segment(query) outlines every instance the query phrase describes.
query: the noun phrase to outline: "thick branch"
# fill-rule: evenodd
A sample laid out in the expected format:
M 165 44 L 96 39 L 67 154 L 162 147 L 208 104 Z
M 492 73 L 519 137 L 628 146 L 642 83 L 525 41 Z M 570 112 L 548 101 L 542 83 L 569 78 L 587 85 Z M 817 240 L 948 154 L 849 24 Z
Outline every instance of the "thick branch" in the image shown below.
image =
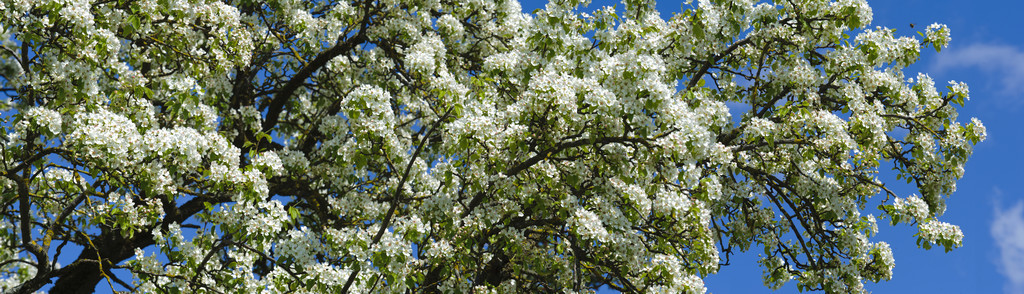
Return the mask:
M 710 59 L 705 62 L 691 78 L 687 85 L 687 89 L 691 89 L 696 86 L 697 83 L 718 60 L 730 54 L 735 50 L 742 46 L 747 44 L 752 41 L 748 38 L 744 38 L 734 43 L 722 52 L 714 56 Z
M 280 114 L 283 110 L 284 106 L 298 88 L 304 84 L 306 80 L 312 76 L 312 74 L 324 66 L 334 58 L 352 50 L 358 45 L 367 41 L 366 37 L 362 31 L 361 32 L 343 42 L 337 44 L 331 48 L 318 54 L 315 58 L 297 72 L 276 94 L 270 103 L 267 113 L 262 126 L 263 131 L 268 131 L 276 125 L 279 119 Z

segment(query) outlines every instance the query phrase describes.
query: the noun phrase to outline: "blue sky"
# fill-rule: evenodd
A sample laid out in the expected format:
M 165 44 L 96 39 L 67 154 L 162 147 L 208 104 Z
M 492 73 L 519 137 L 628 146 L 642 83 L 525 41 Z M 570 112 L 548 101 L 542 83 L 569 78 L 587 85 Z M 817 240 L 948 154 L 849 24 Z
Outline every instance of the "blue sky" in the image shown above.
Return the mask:
M 942 0 L 867 0 L 874 10 L 874 20 L 870 27 L 881 26 L 897 29 L 900 35 L 914 35 L 928 25 L 935 22 L 947 24 L 951 30 L 953 41 L 942 53 L 926 50 L 917 64 L 906 70 L 908 76 L 915 76 L 917 72 L 929 73 L 940 87 L 950 80 L 964 81 L 970 85 L 972 99 L 960 111 L 962 122 L 976 116 L 987 126 L 988 140 L 976 146 L 974 154 L 967 165 L 965 177 L 958 183 L 958 191 L 947 200 L 948 208 L 943 220 L 960 226 L 965 235 L 964 246 L 946 254 L 942 249 L 925 250 L 917 248 L 914 228 L 903 225 L 893 227 L 881 222 L 877 239 L 891 243 L 896 261 L 893 280 L 866 286 L 872 293 L 1024 293 L 1024 184 L 1024 152 L 1017 151 L 1024 145 L 1024 53 L 1024 39 L 1019 31 L 1024 25 L 1024 2 L 991 0 L 964 1 Z M 732 265 L 722 268 L 720 273 L 705 279 L 710 293 L 763 293 L 771 291 L 762 284 L 755 254 L 735 257 Z M 679 8 L 678 1 L 663 1 L 658 5 L 664 15 Z M 546 1 L 535 0 L 522 3 L 527 13 L 543 5 Z M 774 293 L 797 293 L 794 282 Z M 905 187 L 897 187 L 904 196 L 915 191 Z
M 935 249 L 928 251 L 916 247 L 913 228 L 902 225 L 895 227 L 881 224 L 878 239 L 892 244 L 896 261 L 893 280 L 866 286 L 874 293 L 1024 293 L 1024 186 L 1019 184 L 1024 173 L 1024 153 L 1018 151 L 1024 144 L 1024 77 L 1024 41 L 1019 30 L 1024 24 L 1024 2 L 991 0 L 971 1 L 933 0 L 868 1 L 874 12 L 873 26 L 896 28 L 900 34 L 910 35 L 931 23 L 943 23 L 951 27 L 953 42 L 940 54 L 925 50 L 921 60 L 906 71 L 911 77 L 917 72 L 926 72 L 941 85 L 950 80 L 964 81 L 970 85 L 972 99 L 960 111 L 962 121 L 976 116 L 987 126 L 988 140 L 978 145 L 966 168 L 965 176 L 958 184 L 958 191 L 947 200 L 948 208 L 943 220 L 960 226 L 965 235 L 964 246 L 948 253 Z M 753 265 L 754 257 L 739 258 L 706 281 L 710 293 L 758 293 L 769 292 L 760 281 L 760 269 Z M 775 293 L 797 293 L 791 284 Z M 902 193 L 912 193 L 911 189 L 903 189 Z M 909 28 L 912 22 L 917 29 Z
M 911 71 L 927 72 L 937 81 L 960 80 L 971 86 L 971 100 L 960 112 L 962 118 L 977 117 L 987 126 L 988 140 L 976 146 L 974 155 L 967 164 L 965 177 L 958 184 L 958 191 L 949 200 L 945 220 L 961 226 L 965 236 L 963 247 L 948 253 L 938 250 L 926 251 L 918 249 L 906 230 L 879 234 L 893 245 L 896 264 L 894 280 L 869 287 L 876 293 L 1024 293 L 1024 188 L 1019 184 L 1024 173 L 1024 154 L 1018 151 L 1024 142 L 1024 57 L 1024 42 L 1018 29 L 1024 24 L 1020 14 L 1024 9 L 1024 2 L 987 0 L 983 1 L 906 0 L 902 1 L 869 1 L 875 13 L 874 25 L 908 30 L 910 23 L 925 25 L 935 22 L 945 23 L 951 28 L 953 40 L 949 48 L 938 54 L 923 54 L 922 59 Z M 714 293 L 743 293 L 724 288 Z M 722 279 L 731 282 L 740 279 Z

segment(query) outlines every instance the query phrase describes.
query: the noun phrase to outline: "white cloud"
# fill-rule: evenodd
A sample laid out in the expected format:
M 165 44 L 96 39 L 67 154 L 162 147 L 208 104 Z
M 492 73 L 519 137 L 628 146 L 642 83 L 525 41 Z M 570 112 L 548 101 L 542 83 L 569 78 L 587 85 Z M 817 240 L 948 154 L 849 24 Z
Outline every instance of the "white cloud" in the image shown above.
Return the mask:
M 1024 201 L 1018 201 L 1015 205 L 1004 210 L 1000 208 L 998 202 L 994 208 L 995 212 L 995 218 L 991 226 L 991 233 L 1000 251 L 1000 255 L 998 261 L 999 270 L 1007 279 L 1007 283 L 1005 286 L 1005 293 L 1024 293 Z
M 951 48 L 938 54 L 933 66 L 933 71 L 944 72 L 968 68 L 976 68 L 996 77 L 995 81 L 1004 95 L 1017 95 L 1024 94 L 1024 50 L 1013 46 L 985 44 L 975 44 L 970 46 L 961 48 Z

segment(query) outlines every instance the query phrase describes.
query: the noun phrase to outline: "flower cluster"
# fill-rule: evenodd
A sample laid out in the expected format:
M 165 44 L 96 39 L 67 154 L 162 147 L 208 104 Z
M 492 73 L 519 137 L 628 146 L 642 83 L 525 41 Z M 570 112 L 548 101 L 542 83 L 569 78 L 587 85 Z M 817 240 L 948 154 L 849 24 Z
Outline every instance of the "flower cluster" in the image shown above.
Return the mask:
M 925 35 L 925 41 L 934 44 L 937 50 L 944 48 L 948 46 L 951 39 L 950 36 L 950 31 L 946 25 L 937 23 L 933 23 L 926 28 Z

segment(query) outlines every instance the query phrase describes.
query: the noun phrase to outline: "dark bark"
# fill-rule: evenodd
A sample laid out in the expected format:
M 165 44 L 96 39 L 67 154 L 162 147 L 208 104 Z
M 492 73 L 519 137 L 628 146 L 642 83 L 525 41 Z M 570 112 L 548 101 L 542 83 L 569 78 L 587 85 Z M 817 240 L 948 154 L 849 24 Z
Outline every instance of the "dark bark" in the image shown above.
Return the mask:
M 77 270 L 72 270 L 69 274 L 65 275 L 58 279 L 54 286 L 49 293 L 61 294 L 59 293 L 93 293 L 97 284 L 103 279 L 98 264 L 82 265 Z M 95 252 L 83 251 L 83 255 Z M 78 257 L 83 259 L 83 256 Z
M 280 114 L 284 109 L 286 102 L 290 100 L 295 91 L 300 87 L 318 70 L 324 66 L 331 60 L 336 57 L 349 52 L 367 40 L 362 29 L 358 34 L 344 41 L 339 43 L 327 50 L 320 53 L 311 61 L 307 65 L 300 69 L 290 78 L 286 84 L 282 86 L 274 97 L 270 102 L 267 113 L 262 125 L 263 131 L 268 132 L 278 123 Z
M 92 260 L 97 260 L 97 256 L 101 256 L 100 262 L 81 262 L 70 265 L 63 269 L 61 274 L 49 293 L 93 293 L 97 284 L 104 279 L 103 272 L 112 275 L 110 271 L 113 266 L 129 258 L 133 257 L 135 248 L 142 248 L 154 244 L 152 233 L 136 233 L 130 240 L 121 236 L 120 232 L 114 231 L 106 231 L 93 241 L 97 249 L 85 248 L 76 259 L 77 261 Z

